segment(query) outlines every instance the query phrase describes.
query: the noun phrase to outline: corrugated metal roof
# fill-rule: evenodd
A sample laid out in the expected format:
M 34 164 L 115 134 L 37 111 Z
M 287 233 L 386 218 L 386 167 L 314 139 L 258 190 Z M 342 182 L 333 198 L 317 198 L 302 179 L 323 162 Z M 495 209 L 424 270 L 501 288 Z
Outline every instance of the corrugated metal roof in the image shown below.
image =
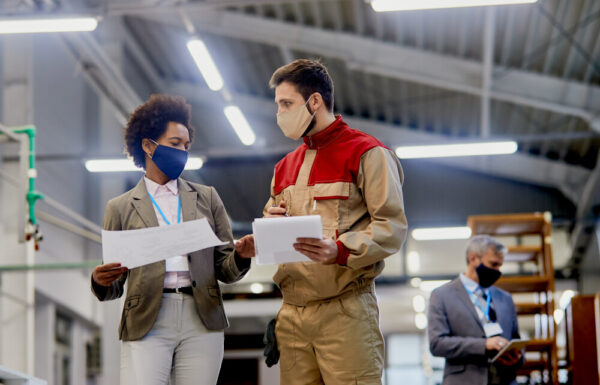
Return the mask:
M 335 82 L 335 108 L 338 113 L 450 136 L 478 136 L 480 129 L 480 102 L 477 96 L 368 73 L 346 61 L 302 51 L 214 34 L 201 33 L 230 88 L 234 92 L 271 99 L 273 93 L 268 87 L 268 80 L 273 70 L 285 63 L 286 57 L 320 57 L 328 67 Z M 493 81 L 499 81 L 516 69 L 595 86 L 600 85 L 600 2 L 592 0 L 546 0 L 535 6 L 510 6 L 497 8 L 495 18 L 494 67 Z M 278 5 L 273 4 L 239 7 L 228 7 L 228 11 L 331 31 L 339 31 L 452 57 L 482 61 L 485 8 L 387 13 L 376 13 L 363 0 L 337 0 L 333 1 L 303 1 Z M 506 102 L 491 100 L 491 134 L 501 136 L 526 136 L 521 143 L 520 151 L 590 168 L 594 168 L 600 142 L 597 138 L 575 136 L 571 139 L 568 134 L 592 133 L 591 128 L 582 119 Z M 130 15 L 128 24 L 165 81 L 186 82 L 204 88 L 204 82 L 187 53 L 184 43 L 189 34 L 182 28 Z M 589 100 L 590 110 L 600 110 L 600 102 Z M 540 136 L 548 133 L 563 134 L 545 138 Z

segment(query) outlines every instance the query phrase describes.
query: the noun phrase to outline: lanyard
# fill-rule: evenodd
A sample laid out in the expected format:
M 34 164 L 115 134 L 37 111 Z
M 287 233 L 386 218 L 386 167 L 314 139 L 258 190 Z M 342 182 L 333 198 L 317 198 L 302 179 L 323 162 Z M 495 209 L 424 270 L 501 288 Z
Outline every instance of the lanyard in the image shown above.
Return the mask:
M 489 313 L 491 302 L 491 292 L 488 292 L 486 301 L 486 305 L 485 309 L 481 306 L 476 295 L 465 286 L 466 291 L 473 297 L 475 298 L 474 304 L 482 311 L 486 319 L 491 322 L 490 318 L 489 317 Z
M 148 191 L 148 194 L 151 200 L 154 205 L 158 210 L 160 214 L 168 226 L 172 223 L 168 220 L 163 212 L 160 207 L 150 193 Z M 178 197 L 178 206 L 177 213 L 178 211 L 177 223 L 181 223 L 181 200 L 179 195 Z

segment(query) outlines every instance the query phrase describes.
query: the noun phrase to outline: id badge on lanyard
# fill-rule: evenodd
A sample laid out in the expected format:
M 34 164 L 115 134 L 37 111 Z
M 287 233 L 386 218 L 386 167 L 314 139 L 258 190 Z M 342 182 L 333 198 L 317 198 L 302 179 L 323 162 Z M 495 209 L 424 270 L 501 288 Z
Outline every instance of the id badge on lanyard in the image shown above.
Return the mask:
M 491 322 L 487 322 L 483 324 L 484 331 L 487 338 L 495 336 L 501 335 L 503 331 L 500 325 L 496 322 L 492 323 Z
M 176 256 L 165 259 L 166 266 L 165 270 L 168 272 L 185 271 L 189 271 L 189 264 L 187 258 L 184 256 Z M 166 224 L 170 225 L 171 223 L 166 217 L 162 210 L 150 193 L 148 194 L 152 202 L 159 212 Z M 178 204 L 177 213 L 178 211 L 177 223 L 181 223 L 181 199 L 182 198 L 178 197 Z
M 484 316 L 483 328 L 485 333 L 487 339 L 488 338 L 500 335 L 503 333 L 503 329 L 501 327 L 498 322 L 491 322 L 489 315 L 491 303 L 491 293 L 488 293 L 486 301 L 486 309 L 482 308 L 477 299 L 475 294 L 465 287 L 465 288 L 471 296 L 475 298 L 474 304 L 481 310 Z

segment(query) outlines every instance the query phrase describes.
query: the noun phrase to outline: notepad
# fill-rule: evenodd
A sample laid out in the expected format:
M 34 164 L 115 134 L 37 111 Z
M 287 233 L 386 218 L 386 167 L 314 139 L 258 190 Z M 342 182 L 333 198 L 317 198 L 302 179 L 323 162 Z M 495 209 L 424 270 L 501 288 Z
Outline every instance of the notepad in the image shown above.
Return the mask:
M 322 238 L 322 223 L 320 215 L 312 215 L 310 216 L 305 216 L 274 218 L 261 218 L 255 219 L 252 226 L 254 236 L 256 256 L 256 261 L 258 265 L 278 264 L 311 261 L 308 257 L 296 251 L 293 246 L 297 238 Z

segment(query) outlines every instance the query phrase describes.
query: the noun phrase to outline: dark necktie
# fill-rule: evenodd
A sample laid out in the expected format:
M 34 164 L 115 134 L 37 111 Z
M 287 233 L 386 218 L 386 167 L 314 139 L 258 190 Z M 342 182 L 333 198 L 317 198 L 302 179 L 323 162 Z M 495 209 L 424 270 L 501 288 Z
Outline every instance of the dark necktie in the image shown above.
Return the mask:
M 492 303 L 490 303 L 489 315 L 489 319 L 492 323 L 497 321 L 497 316 L 494 308 Z M 481 295 L 480 297 L 483 301 L 483 307 L 485 310 L 485 307 L 487 303 L 487 294 L 480 287 L 480 291 Z

